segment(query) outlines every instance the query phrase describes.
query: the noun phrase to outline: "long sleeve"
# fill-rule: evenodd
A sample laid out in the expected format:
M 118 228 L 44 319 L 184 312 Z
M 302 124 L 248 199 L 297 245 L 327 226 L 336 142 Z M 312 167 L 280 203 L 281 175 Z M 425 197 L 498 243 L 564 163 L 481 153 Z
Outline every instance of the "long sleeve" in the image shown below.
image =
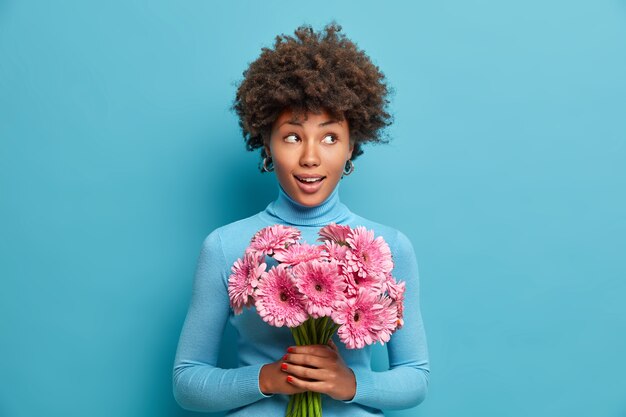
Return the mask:
M 357 383 L 357 390 L 355 396 L 351 401 L 370 407 L 381 409 L 403 409 L 415 406 L 423 401 L 427 392 L 429 373 L 428 353 L 425 332 L 420 310 L 418 265 L 412 245 L 404 234 L 398 232 L 397 239 L 392 249 L 395 265 L 392 272 L 395 278 L 406 282 L 406 287 L 404 307 L 404 326 L 391 336 L 391 340 L 386 344 L 389 357 L 389 370 L 381 372 L 376 372 L 367 367 L 353 369 Z
M 260 390 L 258 380 L 261 364 L 240 367 L 235 369 L 224 369 L 216 367 L 223 330 L 229 316 L 229 301 L 227 289 L 227 275 L 230 267 L 226 263 L 218 230 L 214 231 L 203 242 L 194 281 L 192 297 L 179 341 L 173 371 L 173 384 L 174 396 L 181 407 L 194 411 L 213 412 L 240 407 L 254 402 L 266 397 Z

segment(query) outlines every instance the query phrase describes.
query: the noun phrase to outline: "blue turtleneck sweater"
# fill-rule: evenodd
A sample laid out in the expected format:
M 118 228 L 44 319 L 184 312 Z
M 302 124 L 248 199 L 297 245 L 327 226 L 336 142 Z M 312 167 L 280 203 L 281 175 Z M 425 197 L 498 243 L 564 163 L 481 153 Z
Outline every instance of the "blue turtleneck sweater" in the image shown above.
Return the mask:
M 279 196 L 263 211 L 251 217 L 218 228 L 207 236 L 203 243 L 198 261 L 191 300 L 178 345 L 173 372 L 174 395 L 179 404 L 186 409 L 208 412 L 230 410 L 228 416 L 284 416 L 288 399 L 286 395 L 264 395 L 259 388 L 259 371 L 264 364 L 276 361 L 284 355 L 287 347 L 295 344 L 288 327 L 275 328 L 262 321 L 254 309 L 244 309 L 243 314 L 235 316 L 230 308 L 227 289 L 231 266 L 242 255 L 254 233 L 266 226 L 280 224 L 296 226 L 302 233 L 302 241 L 315 244 L 320 227 L 332 223 L 364 227 L 374 230 L 376 236 L 382 236 L 390 246 L 394 262 L 393 274 L 395 278 L 406 282 L 404 327 L 393 334 L 387 345 L 389 370 L 377 372 L 371 370 L 371 346 L 356 350 L 348 350 L 335 338 L 336 343 L 345 362 L 354 371 L 357 387 L 355 397 L 349 401 L 337 401 L 323 395 L 323 412 L 325 417 L 342 416 L 352 417 L 382 415 L 381 409 L 401 409 L 415 406 L 423 400 L 427 390 L 429 370 L 426 340 L 419 304 L 418 268 L 412 245 L 404 234 L 392 228 L 369 221 L 353 213 L 339 201 L 338 188 L 319 206 L 307 207 L 297 204 L 279 186 Z M 223 331 L 228 322 L 236 329 L 239 366 L 233 369 L 223 369 L 216 366 Z

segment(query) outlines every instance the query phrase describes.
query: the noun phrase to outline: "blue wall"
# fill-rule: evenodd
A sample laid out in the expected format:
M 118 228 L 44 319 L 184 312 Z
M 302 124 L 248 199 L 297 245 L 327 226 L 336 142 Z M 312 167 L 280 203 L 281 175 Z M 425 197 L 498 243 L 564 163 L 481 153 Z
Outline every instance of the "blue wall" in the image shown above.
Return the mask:
M 341 1 L 298 2 L 120 1 L 34 1 L 0 0 L 0 375 L 0 415 L 10 417 L 45 416 L 160 417 L 197 415 L 180 409 L 171 396 L 171 367 L 202 240 L 213 228 L 261 210 L 277 194 L 274 177 L 256 172 L 257 155 L 245 152 L 235 116 L 229 110 L 241 72 L 278 33 L 289 32 L 305 21 L 317 28 L 334 18 L 385 72 L 396 91 L 391 108 L 396 118 L 390 145 L 368 148 L 342 186 L 342 198 L 356 213 L 402 229 L 413 241 L 420 264 L 423 312 L 428 334 L 432 371 L 430 394 L 422 406 L 390 416 L 626 417 L 626 265 L 626 4 L 625 0 L 504 2 L 495 0 L 407 2 Z

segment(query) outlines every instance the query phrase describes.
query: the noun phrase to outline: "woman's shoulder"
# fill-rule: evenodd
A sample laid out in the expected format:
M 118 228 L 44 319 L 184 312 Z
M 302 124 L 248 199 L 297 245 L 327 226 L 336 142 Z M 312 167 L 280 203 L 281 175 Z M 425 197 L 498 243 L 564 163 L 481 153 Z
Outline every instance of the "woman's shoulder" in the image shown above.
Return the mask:
M 264 222 L 258 214 L 223 225 L 213 230 L 204 238 L 203 247 L 206 250 L 218 250 L 222 251 L 227 261 L 235 255 L 235 259 L 243 253 L 253 235 L 259 230 L 265 226 Z
M 260 218 L 259 213 L 253 215 L 221 226 L 215 229 L 212 233 L 217 233 L 221 236 L 231 238 L 237 236 L 245 235 L 249 231 L 253 233 L 247 238 L 250 238 L 258 229 L 263 227 L 265 222 Z

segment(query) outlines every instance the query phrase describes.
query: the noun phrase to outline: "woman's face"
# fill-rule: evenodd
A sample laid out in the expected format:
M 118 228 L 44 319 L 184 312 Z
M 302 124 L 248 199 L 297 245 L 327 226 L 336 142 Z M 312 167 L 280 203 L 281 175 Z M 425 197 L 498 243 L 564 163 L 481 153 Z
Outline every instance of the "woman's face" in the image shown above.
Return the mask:
M 320 204 L 332 193 L 341 177 L 345 165 L 352 155 L 353 146 L 350 141 L 348 124 L 347 120 L 339 121 L 334 119 L 325 111 L 319 114 L 307 113 L 298 120 L 292 111 L 287 109 L 280 114 L 272 126 L 269 140 L 265 146 L 266 153 L 271 156 L 279 183 L 288 195 L 295 201 L 304 206 L 315 206 Z

